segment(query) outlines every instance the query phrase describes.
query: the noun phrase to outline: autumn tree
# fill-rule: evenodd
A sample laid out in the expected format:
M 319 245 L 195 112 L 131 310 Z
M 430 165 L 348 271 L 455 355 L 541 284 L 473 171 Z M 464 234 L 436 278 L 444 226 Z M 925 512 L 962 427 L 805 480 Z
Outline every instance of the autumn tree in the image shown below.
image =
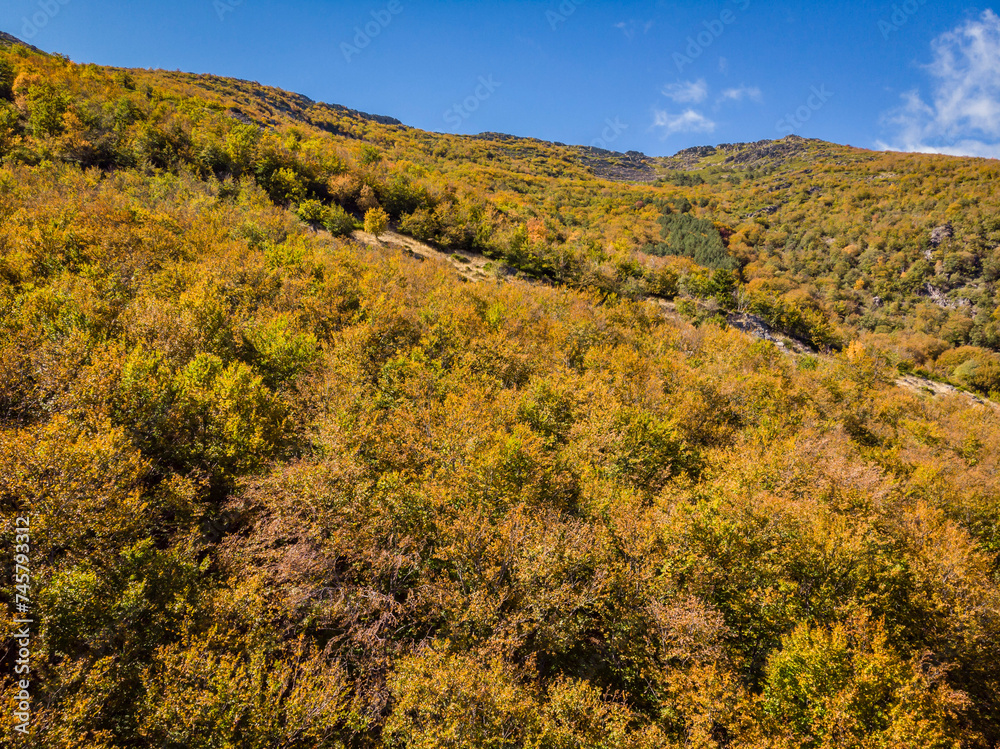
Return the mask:
M 381 235 L 385 233 L 388 227 L 389 219 L 388 214 L 380 207 L 370 208 L 365 214 L 364 219 L 364 230 L 374 236 L 378 239 Z

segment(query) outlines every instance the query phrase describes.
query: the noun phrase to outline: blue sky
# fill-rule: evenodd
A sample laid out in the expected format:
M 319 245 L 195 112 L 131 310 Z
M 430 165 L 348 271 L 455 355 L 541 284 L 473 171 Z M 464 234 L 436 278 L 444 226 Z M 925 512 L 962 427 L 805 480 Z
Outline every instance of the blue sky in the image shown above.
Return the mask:
M 665 156 L 692 145 L 777 138 L 791 133 L 864 147 L 1000 156 L 1000 19 L 989 7 L 937 0 L 896 0 L 892 2 L 809 2 L 746 0 L 694 2 L 567 0 L 503 2 L 380 0 L 361 2 L 250 0 L 174 0 L 167 2 L 92 0 L 5 0 L 0 11 L 0 29 L 79 62 L 206 72 L 254 80 L 365 111 L 393 116 L 412 126 L 435 131 L 466 133 L 493 131 Z

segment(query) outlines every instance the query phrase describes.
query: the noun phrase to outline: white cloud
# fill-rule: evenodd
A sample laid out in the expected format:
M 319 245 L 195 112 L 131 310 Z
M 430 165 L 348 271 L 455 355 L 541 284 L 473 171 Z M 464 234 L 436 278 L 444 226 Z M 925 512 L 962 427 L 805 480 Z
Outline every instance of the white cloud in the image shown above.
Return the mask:
M 707 118 L 701 113 L 690 108 L 679 114 L 672 114 L 663 110 L 654 110 L 654 127 L 662 130 L 665 137 L 675 133 L 682 133 L 697 132 L 708 133 L 713 132 L 716 126 L 715 122 Z
M 963 139 L 946 145 L 930 146 L 918 143 L 903 145 L 877 140 L 875 146 L 878 150 L 934 154 L 991 158 L 1000 159 L 1000 143 L 992 144 L 970 139 Z
M 717 123 L 692 106 L 688 106 L 684 111 L 677 113 L 658 109 L 654 110 L 654 120 L 653 127 L 661 130 L 664 137 L 677 133 L 712 133 Z M 709 98 L 709 87 L 704 78 L 696 81 L 680 81 L 664 86 L 662 94 L 678 104 L 700 104 Z M 742 84 L 738 87 L 733 87 L 723 90 L 715 101 L 713 111 L 717 110 L 723 103 L 750 100 L 757 102 L 762 100 L 761 90 L 756 87 L 749 87 Z
M 635 37 L 640 26 L 643 34 L 648 34 L 655 24 L 654 20 L 649 20 L 645 22 L 638 22 L 632 18 L 627 21 L 621 21 L 614 24 L 614 28 L 620 30 L 630 42 Z
M 741 84 L 740 86 L 723 90 L 721 94 L 720 101 L 742 101 L 745 99 L 760 103 L 762 100 L 762 93 L 759 87 L 749 87 Z
M 1000 153 L 1000 30 L 1000 18 L 992 10 L 986 10 L 976 19 L 970 20 L 932 41 L 933 61 L 925 67 L 931 78 L 931 97 L 928 103 L 917 90 L 904 93 L 902 105 L 882 116 L 882 124 L 895 134 L 886 142 L 878 142 L 880 148 L 930 153 L 997 157 Z
M 666 85 L 661 92 L 676 103 L 699 103 L 705 100 L 708 95 L 708 87 L 704 78 L 697 81 L 680 81 L 676 83 Z

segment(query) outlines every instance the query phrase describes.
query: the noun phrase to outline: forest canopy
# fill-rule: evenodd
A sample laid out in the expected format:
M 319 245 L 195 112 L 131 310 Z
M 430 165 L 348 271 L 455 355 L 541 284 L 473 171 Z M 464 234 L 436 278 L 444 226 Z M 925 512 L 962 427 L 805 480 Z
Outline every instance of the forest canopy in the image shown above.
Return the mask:
M 987 749 L 1000 741 L 1000 413 L 988 396 L 1000 390 L 996 167 L 982 160 L 867 152 L 804 140 L 782 159 L 705 156 L 684 180 L 670 158 L 648 162 L 660 182 L 602 179 L 571 146 L 430 134 L 248 82 L 179 73 L 103 68 L 10 45 L 0 50 L 0 544 L 15 548 L 14 518 L 31 517 L 32 735 L 19 736 L 6 709 L 0 727 L 12 747 L 128 749 L 142 747 L 925 747 Z M 414 257 L 397 237 L 491 262 L 492 274 L 470 283 L 448 262 Z M 5 583 L 0 690 L 13 703 L 14 587 Z M 769 339 L 737 330 L 738 317 L 774 326 Z M 4 579 L 14 580 L 14 556 L 3 553 Z M 362 221 L 381 241 L 361 242 Z

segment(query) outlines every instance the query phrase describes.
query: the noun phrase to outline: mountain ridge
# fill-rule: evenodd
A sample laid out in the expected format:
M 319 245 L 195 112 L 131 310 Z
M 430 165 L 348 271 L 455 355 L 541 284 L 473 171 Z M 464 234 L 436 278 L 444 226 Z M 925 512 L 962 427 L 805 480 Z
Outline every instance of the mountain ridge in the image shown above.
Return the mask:
M 622 152 L 580 144 L 568 144 L 557 141 L 548 141 L 530 136 L 485 131 L 480 133 L 455 136 L 491 140 L 518 140 L 531 141 L 551 146 L 583 150 L 598 154 L 605 153 L 640 161 L 660 159 L 671 160 L 695 154 L 708 155 L 716 151 L 749 148 L 760 148 L 769 144 L 803 141 L 808 141 L 847 148 L 856 147 L 813 139 L 806 139 L 794 134 L 775 139 L 729 143 L 707 144 L 680 149 L 671 156 L 653 156 L 637 151 Z M 274 86 L 263 86 L 256 81 L 212 74 L 174 71 L 176 75 L 203 79 L 207 81 L 232 82 L 249 84 L 299 100 L 310 105 L 318 104 L 349 113 L 383 124 L 401 126 L 425 132 L 447 135 L 444 131 L 423 131 L 416 126 L 408 125 L 396 117 L 385 115 L 371 114 L 336 103 L 315 100 L 307 95 Z M 49 54 L 0 29 L 0 44 L 24 46 L 40 54 Z M 159 70 L 165 74 L 171 74 L 166 70 Z M 120 70 L 140 70 L 126 68 Z
M 35 52 L 42 54 L 47 54 L 42 50 L 4 31 L 0 30 L 0 46 L 7 46 L 18 45 L 23 46 Z

